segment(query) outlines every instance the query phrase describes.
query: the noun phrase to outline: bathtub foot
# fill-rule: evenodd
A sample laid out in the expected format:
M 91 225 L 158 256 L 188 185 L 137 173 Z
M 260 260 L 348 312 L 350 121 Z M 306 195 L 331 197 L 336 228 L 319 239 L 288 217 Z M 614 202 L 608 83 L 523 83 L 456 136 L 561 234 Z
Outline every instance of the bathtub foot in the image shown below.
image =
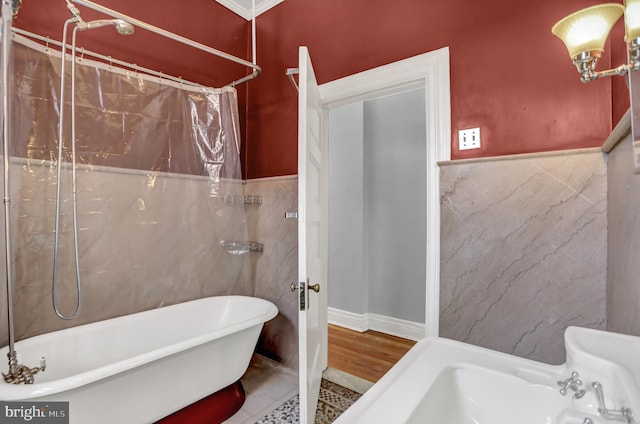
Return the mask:
M 209 424 L 220 423 L 226 420 L 240 410 L 245 400 L 245 392 L 239 379 L 237 382 L 178 411 L 156 422 L 155 424 Z

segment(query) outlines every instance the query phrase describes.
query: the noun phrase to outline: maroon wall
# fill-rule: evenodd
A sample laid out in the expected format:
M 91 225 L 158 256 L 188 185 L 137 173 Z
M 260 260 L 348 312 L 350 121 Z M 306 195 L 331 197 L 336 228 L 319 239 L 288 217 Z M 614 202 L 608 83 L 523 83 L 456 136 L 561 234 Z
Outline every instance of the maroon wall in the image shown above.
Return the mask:
M 449 1 L 417 0 L 381 1 L 361 0 L 287 0 L 258 18 L 259 63 L 264 69 L 264 75 L 249 84 L 248 151 L 245 159 L 249 178 L 296 173 L 296 94 L 284 74 L 286 67 L 297 67 L 297 46 L 308 45 L 319 83 L 323 83 L 351 74 L 446 46 L 450 47 L 451 75 L 452 155 L 454 159 L 599 146 L 610 132 L 612 115 L 610 78 L 582 85 L 563 45 L 549 30 L 556 21 L 574 11 L 600 2 L 582 0 L 525 2 L 506 0 L 453 0 Z M 480 126 L 483 146 L 480 150 L 458 151 L 457 130 Z M 610 65 L 609 52 L 604 53 L 600 69 Z
M 105 27 L 78 33 L 78 45 L 102 54 L 209 86 L 220 87 L 251 72 L 245 67 L 220 59 L 198 50 L 138 28 L 132 36 L 118 35 L 112 27 Z M 187 1 L 165 0 L 144 1 L 140 0 L 95 0 L 98 4 L 239 57 L 248 59 L 249 34 L 247 21 L 212 0 L 191 0 Z M 24 0 L 14 26 L 60 41 L 64 21 L 71 17 L 64 0 Z M 246 118 L 246 107 L 247 85 L 238 86 L 238 95 L 243 141 Z M 85 21 L 110 18 L 84 7 L 78 6 Z M 243 151 L 247 148 L 243 142 Z
M 147 31 L 138 29 L 135 34 L 126 37 L 119 35 L 109 27 L 78 33 L 78 45 L 97 52 L 211 86 L 220 86 L 247 73 L 241 65 L 231 65 L 210 55 Z M 97 0 L 96 3 L 175 33 L 240 57 L 247 57 L 247 21 L 212 0 L 192 0 L 188 1 L 162 0 L 147 1 L 117 0 Z M 60 41 L 64 21 L 71 17 L 64 0 L 25 0 L 15 22 L 16 26 Z M 110 18 L 78 5 L 84 20 Z
M 309 46 L 319 83 L 325 82 L 446 46 L 450 47 L 451 75 L 452 155 L 454 159 L 599 146 L 629 105 L 623 78 L 602 80 L 582 85 L 561 42 L 550 33 L 551 26 L 562 17 L 578 9 L 600 3 L 595 0 L 543 0 L 538 2 L 455 0 L 446 1 L 420 0 L 287 0 L 258 17 L 258 62 L 264 69 L 263 75 L 239 88 L 240 112 L 245 124 L 243 159 L 245 176 L 249 178 L 295 174 L 297 170 L 297 95 L 284 74 L 287 67 L 297 67 L 298 45 Z M 212 0 L 192 0 L 188 2 L 157 0 L 150 2 L 123 0 L 100 0 L 103 5 L 238 56 L 249 58 L 250 24 Z M 243 67 L 223 62 L 190 48 L 143 31 L 125 38 L 106 28 L 80 34 L 78 44 L 105 54 L 209 85 L 218 86 L 245 74 Z M 69 16 L 63 0 L 25 0 L 16 22 L 18 26 L 59 40 L 63 21 Z M 479 126 L 482 131 L 482 149 L 458 152 L 457 130 Z M 611 52 L 606 51 L 598 68 L 603 69 L 623 59 L 622 26 L 620 22 L 614 31 Z M 103 18 L 94 12 L 81 8 L 85 19 Z

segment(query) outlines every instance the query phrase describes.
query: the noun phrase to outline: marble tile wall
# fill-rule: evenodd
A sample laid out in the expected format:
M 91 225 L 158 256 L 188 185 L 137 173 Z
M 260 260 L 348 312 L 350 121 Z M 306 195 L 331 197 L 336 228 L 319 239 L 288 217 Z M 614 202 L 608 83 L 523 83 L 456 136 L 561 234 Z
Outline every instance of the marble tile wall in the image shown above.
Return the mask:
M 608 212 L 608 269 L 607 302 L 607 329 L 611 331 L 640 336 L 640 260 L 640 214 L 640 174 L 634 174 L 632 167 L 632 156 L 631 135 L 627 135 L 609 154 L 608 161 L 608 191 L 609 195 Z
M 562 333 L 568 324 L 601 328 L 605 327 L 606 233 L 606 164 L 600 152 L 590 150 L 563 154 L 442 164 L 441 171 L 442 214 L 441 335 L 529 358 L 557 364 L 564 360 Z M 76 325 L 204 296 L 232 293 L 250 294 L 272 300 L 280 310 L 278 317 L 266 324 L 257 351 L 294 369 L 298 369 L 296 296 L 290 293 L 289 284 L 297 279 L 297 220 L 285 218 L 285 212 L 297 211 L 297 177 L 288 177 L 251 180 L 244 184 L 244 195 L 262 195 L 262 204 L 245 206 L 248 236 L 234 225 L 216 225 L 211 217 L 225 218 L 237 212 L 211 198 L 204 209 L 194 206 L 208 195 L 208 186 L 197 178 L 171 179 L 164 174 L 138 175 L 134 173 L 88 172 L 81 174 L 81 246 L 83 258 L 84 310 Z M 16 286 L 16 326 L 18 339 L 70 325 L 53 316 L 50 297 L 53 201 L 52 169 L 40 166 L 13 165 L 13 179 L 19 178 L 19 208 L 12 216 L 19 235 L 14 235 Z M 222 252 L 216 242 L 234 237 L 264 243 L 264 253 L 236 256 Z M 70 259 L 66 254 L 61 292 L 64 311 L 70 313 L 74 298 Z M 0 290 L 0 339 L 6 341 L 5 292 Z M 62 243 L 69 249 L 69 209 L 66 209 Z
M 261 195 L 263 200 L 261 205 L 250 205 L 246 207 L 249 239 L 264 244 L 264 253 L 252 255 L 252 274 L 255 296 L 270 300 L 279 308 L 279 315 L 265 325 L 257 350 L 264 355 L 276 360 L 293 369 L 298 369 L 298 319 L 297 296 L 290 291 L 290 284 L 297 280 L 298 265 L 297 246 L 297 219 L 285 218 L 285 212 L 297 212 L 297 176 L 248 180 L 245 185 L 245 195 Z
M 113 168 L 80 169 L 78 173 L 79 244 L 82 286 L 82 310 L 78 319 L 69 322 L 58 319 L 54 314 L 51 299 L 54 235 L 55 197 L 55 170 L 47 165 L 30 165 L 22 161 L 11 166 L 12 201 L 11 205 L 14 290 L 14 310 L 16 339 L 207 296 L 227 294 L 253 294 L 249 255 L 233 255 L 226 252 L 218 244 L 220 240 L 247 240 L 243 205 L 228 205 L 222 198 L 210 196 L 212 187 L 206 178 L 189 176 L 121 170 Z M 59 297 L 62 311 L 68 316 L 74 311 L 76 296 L 72 246 L 71 202 L 67 194 L 63 201 L 60 236 Z M 6 294 L 3 283 L 0 302 L 0 342 L 6 345 Z M 228 183 L 224 192 L 242 194 L 242 183 Z M 69 192 L 69 180 L 67 174 L 63 180 L 65 192 Z
M 598 148 L 552 154 L 526 155 L 477 161 L 444 163 L 441 167 L 441 262 L 440 335 L 446 337 L 553 364 L 564 363 L 563 331 L 570 325 L 604 329 L 606 324 L 607 190 L 606 162 Z

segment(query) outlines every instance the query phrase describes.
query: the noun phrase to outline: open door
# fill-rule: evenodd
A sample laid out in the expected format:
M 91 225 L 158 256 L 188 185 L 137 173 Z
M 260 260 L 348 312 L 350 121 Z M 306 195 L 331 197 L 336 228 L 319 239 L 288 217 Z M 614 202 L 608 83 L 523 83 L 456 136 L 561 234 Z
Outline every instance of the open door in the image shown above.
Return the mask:
M 299 350 L 300 424 L 312 424 L 314 421 L 323 369 L 327 368 L 327 302 L 326 279 L 327 236 L 326 221 L 326 181 L 327 173 L 325 169 L 327 148 L 326 111 L 322 103 L 317 82 L 315 77 L 307 48 L 300 46 L 299 53 L 298 169 L 298 259 L 299 273 L 297 287 L 297 293 L 299 297 Z

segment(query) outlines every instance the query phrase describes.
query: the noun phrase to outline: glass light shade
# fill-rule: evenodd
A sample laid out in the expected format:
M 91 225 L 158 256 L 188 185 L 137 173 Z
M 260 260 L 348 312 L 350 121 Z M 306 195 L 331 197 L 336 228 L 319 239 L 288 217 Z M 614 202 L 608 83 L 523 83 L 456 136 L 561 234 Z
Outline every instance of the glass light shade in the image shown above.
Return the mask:
M 625 0 L 625 18 L 626 40 L 629 41 L 636 39 L 640 37 L 640 0 Z
M 566 17 L 555 24 L 552 29 L 552 33 L 557 36 L 563 41 L 569 52 L 572 58 L 583 52 L 594 51 L 603 51 L 607 37 L 612 27 L 615 23 L 622 15 L 625 9 L 621 4 L 610 3 L 595 6 L 580 10 Z

